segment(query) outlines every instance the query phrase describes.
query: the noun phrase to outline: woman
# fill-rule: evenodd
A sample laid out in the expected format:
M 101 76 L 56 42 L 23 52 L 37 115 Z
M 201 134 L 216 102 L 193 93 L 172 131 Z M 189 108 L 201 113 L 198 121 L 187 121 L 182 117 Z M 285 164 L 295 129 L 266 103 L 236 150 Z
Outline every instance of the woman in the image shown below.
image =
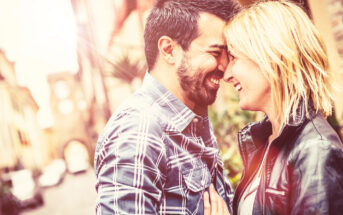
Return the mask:
M 259 111 L 264 112 L 266 116 L 262 121 L 249 124 L 238 133 L 239 146 L 244 166 L 244 172 L 233 201 L 233 214 L 343 214 L 343 150 L 342 143 L 333 129 L 327 122 L 325 118 L 332 113 L 332 92 L 328 61 L 325 47 L 316 29 L 302 9 L 292 3 L 285 1 L 262 2 L 241 11 L 226 27 L 225 32 L 230 56 L 230 63 L 223 79 L 232 84 L 238 92 L 240 99 L 239 104 L 242 110 Z M 210 207 L 208 194 L 204 194 L 204 204 L 208 214 L 222 214 L 223 208 L 222 201 L 212 190 Z

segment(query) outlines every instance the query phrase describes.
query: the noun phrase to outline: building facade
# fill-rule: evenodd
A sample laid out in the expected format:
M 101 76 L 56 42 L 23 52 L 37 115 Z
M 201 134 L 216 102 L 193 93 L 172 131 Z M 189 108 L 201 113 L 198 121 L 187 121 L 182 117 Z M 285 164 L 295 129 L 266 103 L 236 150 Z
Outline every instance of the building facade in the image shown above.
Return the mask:
M 97 136 L 92 127 L 92 123 L 90 123 L 90 119 L 92 111 L 91 108 L 92 108 L 91 104 L 86 102 L 87 101 L 85 96 L 84 89 L 77 76 L 68 72 L 63 72 L 59 73 L 51 74 L 48 77 L 48 81 L 50 88 L 50 102 L 55 124 L 50 129 L 50 137 L 54 150 L 54 157 L 63 158 L 65 153 L 65 149 L 68 148 L 69 143 L 77 142 L 83 145 L 90 154 L 94 150 L 93 144 L 92 135 Z
M 41 129 L 39 128 L 37 118 L 37 112 L 39 108 L 32 96 L 28 88 L 19 86 L 16 79 L 15 70 L 15 63 L 8 60 L 4 52 L 0 50 L 0 120 L 0 172 L 18 168 L 41 168 L 49 162 L 49 158 L 50 150 L 45 140 Z

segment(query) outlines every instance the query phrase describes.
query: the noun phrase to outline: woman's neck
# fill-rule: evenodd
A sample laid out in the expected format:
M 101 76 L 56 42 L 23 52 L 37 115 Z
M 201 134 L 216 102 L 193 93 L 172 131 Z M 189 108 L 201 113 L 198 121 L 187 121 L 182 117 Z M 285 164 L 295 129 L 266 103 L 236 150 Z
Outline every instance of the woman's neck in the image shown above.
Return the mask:
M 268 138 L 268 144 L 270 144 L 273 140 L 279 136 L 280 129 L 281 125 L 280 119 L 276 114 L 274 111 L 269 111 L 271 112 L 266 113 L 271 123 L 272 127 L 272 132 L 271 134 Z

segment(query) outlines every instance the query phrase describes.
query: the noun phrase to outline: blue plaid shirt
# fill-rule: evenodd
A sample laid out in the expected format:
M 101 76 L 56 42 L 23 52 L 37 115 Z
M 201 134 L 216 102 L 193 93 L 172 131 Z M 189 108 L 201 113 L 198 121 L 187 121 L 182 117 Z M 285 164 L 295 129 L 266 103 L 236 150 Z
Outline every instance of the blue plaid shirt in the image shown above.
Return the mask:
M 229 183 L 224 179 L 222 162 L 214 133 L 207 116 L 199 116 L 194 113 L 151 76 L 148 72 L 144 79 L 142 87 L 125 101 L 114 113 L 104 129 L 97 142 L 95 157 L 95 170 L 97 178 L 96 188 L 98 195 L 96 214 L 100 215 L 111 214 L 203 214 L 203 203 L 202 196 L 211 183 L 215 184 L 217 191 L 226 201 L 229 207 L 233 196 L 233 191 Z

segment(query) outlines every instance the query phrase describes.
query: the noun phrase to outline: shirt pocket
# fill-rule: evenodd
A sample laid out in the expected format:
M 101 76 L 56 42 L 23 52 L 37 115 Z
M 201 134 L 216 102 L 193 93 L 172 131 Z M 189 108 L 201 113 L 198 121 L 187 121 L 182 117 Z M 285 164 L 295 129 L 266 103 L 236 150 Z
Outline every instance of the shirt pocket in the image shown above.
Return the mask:
M 204 190 L 210 186 L 211 182 L 211 175 L 207 166 L 200 166 L 195 168 L 184 170 L 183 169 L 182 174 L 185 184 L 186 188 L 191 192 L 192 192 L 196 193 Z
M 187 214 L 203 214 L 203 201 L 202 196 L 204 191 L 210 186 L 211 182 L 211 175 L 209 169 L 205 166 L 197 166 L 199 167 L 195 167 L 188 169 L 182 171 L 183 183 L 185 187 L 185 188 L 184 192 L 187 197 L 186 202 Z

